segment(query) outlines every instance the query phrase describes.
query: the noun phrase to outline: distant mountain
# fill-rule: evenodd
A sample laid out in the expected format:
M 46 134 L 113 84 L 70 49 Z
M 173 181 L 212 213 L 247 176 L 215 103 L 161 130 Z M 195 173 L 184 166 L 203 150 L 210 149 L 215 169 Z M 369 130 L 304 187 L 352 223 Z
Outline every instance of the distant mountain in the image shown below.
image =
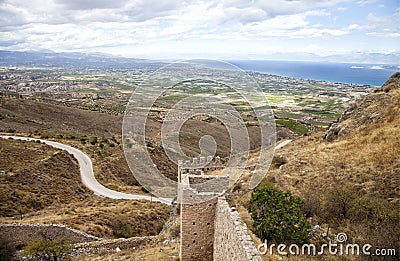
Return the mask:
M 260 60 L 290 61 L 299 61 L 322 62 L 345 63 L 379 64 L 383 64 L 400 65 L 400 52 L 384 53 L 371 53 L 357 52 L 344 54 L 330 55 L 325 56 L 312 53 L 302 52 L 288 52 L 284 53 L 280 52 L 278 53 L 274 53 L 262 55 L 254 55 L 238 59 L 251 60 L 251 59 Z
M 158 68 L 165 64 L 174 60 L 169 61 L 165 60 L 160 61 L 156 60 L 141 59 L 135 58 L 129 58 L 102 53 L 54 52 L 50 50 L 36 51 L 8 51 L 0 50 L 0 66 L 36 66 L 72 68 L 101 69 L 126 69 L 143 66 L 147 68 L 151 66 Z M 387 54 L 381 53 L 354 53 L 325 56 L 305 52 L 291 53 L 275 53 L 262 55 L 238 56 L 236 60 L 253 60 L 296 61 L 328 62 L 343 63 L 386 64 L 396 66 L 400 66 L 400 53 L 396 52 Z
M 107 69 L 124 68 L 128 69 L 134 66 L 135 67 L 142 65 L 159 67 L 161 64 L 160 62 L 142 59 L 126 58 L 100 53 L 90 53 L 64 52 L 58 53 L 50 51 L 37 52 L 33 51 L 20 52 L 18 51 L 6 51 L 0 50 L 0 66 L 35 66 L 73 68 L 100 69 Z
M 355 52 L 357 53 L 352 53 L 345 55 L 334 55 L 328 56 L 326 57 L 327 61 L 333 61 L 350 62 L 348 63 L 356 62 L 368 64 L 392 64 L 399 65 L 400 63 L 400 54 L 399 52 L 387 53 L 388 54 L 382 53 L 367 53 Z

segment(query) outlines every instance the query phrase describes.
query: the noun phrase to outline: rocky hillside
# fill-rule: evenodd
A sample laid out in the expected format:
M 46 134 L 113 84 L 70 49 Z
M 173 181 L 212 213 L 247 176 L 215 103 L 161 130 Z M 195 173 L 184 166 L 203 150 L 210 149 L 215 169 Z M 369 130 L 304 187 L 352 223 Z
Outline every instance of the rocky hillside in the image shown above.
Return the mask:
M 298 139 L 275 153 L 275 158 L 263 184 L 272 183 L 277 187 L 283 190 L 288 190 L 305 200 L 303 210 L 313 226 L 318 224 L 326 229 L 329 225 L 331 229 L 331 234 L 345 232 L 353 242 L 368 243 L 378 247 L 395 248 L 399 254 L 400 221 L 400 145 L 400 73 L 396 73 L 379 89 L 354 102 L 327 131 L 316 132 Z
M 361 128 L 371 124 L 374 125 L 376 124 L 381 125 L 382 121 L 388 117 L 390 117 L 389 121 L 392 122 L 399 113 L 396 109 L 398 109 L 399 99 L 398 92 L 400 88 L 400 72 L 393 75 L 381 88 L 359 100 L 352 103 L 350 107 L 343 113 L 336 123 L 333 123 L 325 135 L 325 139 L 329 141 L 333 140 L 337 136 L 339 136 L 347 132 L 348 133 L 357 131 Z
M 268 174 L 269 178 L 276 181 L 280 187 L 293 190 L 300 194 L 311 188 L 315 193 L 318 189 L 322 192 L 336 185 L 350 185 L 365 195 L 374 196 L 390 201 L 399 201 L 400 195 L 399 177 L 400 169 L 400 87 L 400 73 L 396 73 L 381 88 L 359 100 L 355 101 L 327 131 L 312 134 L 301 138 L 276 153 L 276 157 L 281 157 L 284 164 L 273 167 Z

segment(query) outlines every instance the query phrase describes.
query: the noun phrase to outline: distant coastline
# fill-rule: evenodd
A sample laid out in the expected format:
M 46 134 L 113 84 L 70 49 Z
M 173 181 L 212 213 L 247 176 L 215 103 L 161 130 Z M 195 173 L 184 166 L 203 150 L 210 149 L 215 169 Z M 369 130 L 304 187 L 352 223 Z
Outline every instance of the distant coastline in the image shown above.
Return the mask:
M 252 71 L 277 75 L 296 78 L 334 82 L 338 82 L 350 84 L 358 84 L 374 86 L 380 86 L 393 74 L 397 71 L 400 71 L 400 67 L 396 65 L 368 64 L 346 63 L 311 62 L 289 61 L 273 61 L 267 60 L 263 61 L 259 60 L 242 60 L 238 61 L 228 61 L 231 63 L 246 71 Z

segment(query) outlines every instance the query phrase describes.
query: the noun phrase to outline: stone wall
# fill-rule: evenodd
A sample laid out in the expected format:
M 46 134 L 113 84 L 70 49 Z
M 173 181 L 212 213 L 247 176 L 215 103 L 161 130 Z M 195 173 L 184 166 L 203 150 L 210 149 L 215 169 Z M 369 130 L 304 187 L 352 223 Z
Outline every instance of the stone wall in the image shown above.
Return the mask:
M 202 260 L 206 261 L 213 260 L 214 227 L 214 217 L 217 200 L 215 196 L 214 198 L 204 202 L 193 204 L 183 204 L 181 207 L 181 261 L 190 260 L 194 260 L 198 261 Z
M 260 261 L 262 260 L 247 230 L 247 226 L 242 223 L 240 215 L 234 208 L 231 209 L 224 197 L 220 197 L 217 201 L 215 215 L 215 222 L 213 260 L 217 261 L 232 260 L 242 260 L 240 261 L 255 260 Z
M 132 249 L 132 251 L 145 248 L 149 246 L 153 246 L 157 244 L 156 237 L 152 236 L 148 236 L 144 237 L 136 237 L 125 239 L 114 239 L 88 242 L 75 244 L 71 254 L 71 256 L 78 256 L 83 254 L 86 255 L 95 255 L 101 253 L 109 253 L 116 252 L 117 248 L 121 250 L 126 249 Z
M 236 210 L 230 209 L 225 197 L 221 196 L 227 189 L 229 184 L 229 176 L 209 176 L 184 174 L 181 179 L 179 201 L 181 205 L 181 247 L 180 256 L 182 261 L 190 260 L 203 261 L 215 260 L 219 261 L 230 260 L 262 260 L 247 230 L 246 225 L 242 224 L 241 218 L 239 214 Z
M 43 240 L 54 240 L 58 241 L 67 240 L 73 243 L 77 243 L 93 241 L 98 241 L 102 239 L 71 228 L 66 226 L 55 224 L 0 224 L 0 230 L 2 235 L 9 239 L 17 245 L 26 245 L 33 242 Z

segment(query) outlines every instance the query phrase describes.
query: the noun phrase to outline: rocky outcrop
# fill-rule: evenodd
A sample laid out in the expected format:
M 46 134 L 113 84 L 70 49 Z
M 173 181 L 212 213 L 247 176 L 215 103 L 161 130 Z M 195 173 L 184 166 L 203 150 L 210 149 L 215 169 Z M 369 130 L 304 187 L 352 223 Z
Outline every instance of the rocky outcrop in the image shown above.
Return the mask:
M 328 141 L 332 141 L 339 136 L 355 131 L 361 127 L 380 120 L 388 116 L 387 109 L 395 103 L 396 95 L 393 93 L 400 89 L 400 72 L 398 72 L 393 75 L 383 84 L 381 88 L 352 103 L 349 107 L 339 118 L 336 122 L 331 124 L 324 136 L 324 140 Z
M 397 72 L 389 78 L 382 86 L 381 90 L 387 93 L 388 92 L 395 89 L 400 89 L 400 72 Z
M 332 123 L 329 128 L 324 137 L 324 139 L 328 141 L 332 141 L 334 138 L 343 134 L 344 134 L 345 128 L 339 123 Z

